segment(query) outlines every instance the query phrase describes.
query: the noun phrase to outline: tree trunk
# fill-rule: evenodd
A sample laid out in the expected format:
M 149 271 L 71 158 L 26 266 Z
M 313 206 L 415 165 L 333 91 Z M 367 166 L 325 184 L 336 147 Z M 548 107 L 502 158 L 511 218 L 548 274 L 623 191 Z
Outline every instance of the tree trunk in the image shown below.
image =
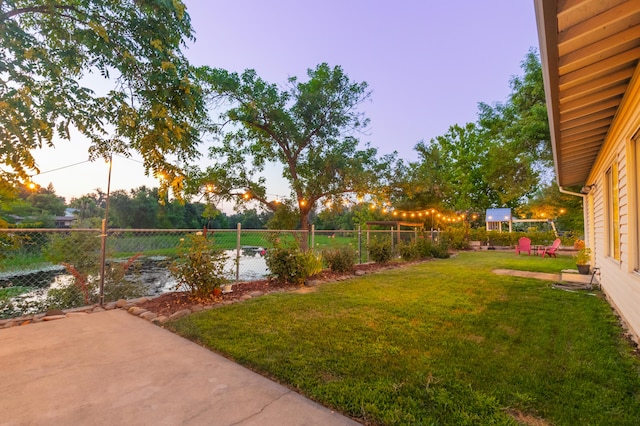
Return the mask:
M 309 232 L 310 228 L 309 221 L 309 211 L 300 211 L 300 226 L 301 230 L 306 232 L 301 235 L 300 240 L 300 244 L 301 250 L 306 252 L 308 250 Z

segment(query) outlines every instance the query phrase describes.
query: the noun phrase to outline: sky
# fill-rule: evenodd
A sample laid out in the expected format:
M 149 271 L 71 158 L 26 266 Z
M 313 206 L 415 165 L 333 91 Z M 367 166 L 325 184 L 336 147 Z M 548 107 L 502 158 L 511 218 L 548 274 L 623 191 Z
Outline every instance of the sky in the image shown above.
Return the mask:
M 306 82 L 306 71 L 325 61 L 331 66 L 339 65 L 353 82 L 367 82 L 372 95 L 360 108 L 370 120 L 369 130 L 360 137 L 361 142 L 369 142 L 381 155 L 397 151 L 401 159 L 417 161 L 416 144 L 446 133 L 451 125 L 477 121 L 478 102 L 492 104 L 506 101 L 511 91 L 509 84 L 510 78 L 523 74 L 521 64 L 529 50 L 538 47 L 533 0 L 450 0 L 443 2 L 424 0 L 373 1 L 369 0 L 326 0 L 314 3 L 298 0 L 184 0 L 195 31 L 196 41 L 189 44 L 185 54 L 194 65 L 206 65 L 240 73 L 250 68 L 266 81 L 284 85 L 290 75 Z M 75 136 L 71 141 L 59 141 L 54 148 L 33 152 L 42 173 L 32 179 L 41 186 L 52 183 L 58 195 L 69 199 L 107 187 L 108 166 L 99 162 L 88 163 L 87 142 Z M 159 185 L 153 177 L 146 177 L 138 155 L 134 154 L 131 159 L 114 157 L 110 191 Z M 287 183 L 274 174 L 267 177 L 268 193 L 274 197 L 288 195 Z M 207 166 L 206 149 L 204 144 L 201 149 L 203 157 L 196 163 Z

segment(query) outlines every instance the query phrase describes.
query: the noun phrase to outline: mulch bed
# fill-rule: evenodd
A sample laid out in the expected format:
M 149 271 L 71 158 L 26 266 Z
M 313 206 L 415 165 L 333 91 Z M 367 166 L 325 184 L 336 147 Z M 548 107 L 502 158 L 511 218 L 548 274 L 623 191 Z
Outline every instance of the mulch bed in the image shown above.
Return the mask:
M 181 310 L 190 308 L 195 305 L 207 306 L 235 299 L 239 299 L 244 295 L 257 291 L 265 293 L 276 291 L 292 291 L 300 289 L 302 286 L 281 283 L 275 280 L 269 279 L 233 283 L 233 293 L 224 294 L 217 296 L 212 295 L 205 299 L 192 299 L 188 293 L 179 291 L 166 293 L 152 299 L 137 304 L 138 307 L 143 308 L 154 313 L 159 316 L 162 315 L 169 317 L 174 313 Z M 407 265 L 407 263 L 393 263 L 384 265 L 373 263 L 354 265 L 354 272 L 348 273 L 338 273 L 327 270 L 313 277 L 314 280 L 327 281 L 333 281 L 342 278 L 353 276 L 355 271 L 361 271 L 367 273 L 374 272 L 383 269 L 393 268 Z

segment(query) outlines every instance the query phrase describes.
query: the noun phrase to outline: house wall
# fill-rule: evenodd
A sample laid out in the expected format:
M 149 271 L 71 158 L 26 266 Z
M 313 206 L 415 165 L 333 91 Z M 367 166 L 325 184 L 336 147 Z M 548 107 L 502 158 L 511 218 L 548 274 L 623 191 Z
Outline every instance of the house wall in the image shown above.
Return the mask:
M 640 80 L 637 69 L 634 76 L 587 183 L 596 185 L 586 198 L 585 219 L 588 228 L 587 243 L 592 249 L 596 267 L 600 268 L 601 286 L 612 304 L 625 321 L 636 338 L 640 337 L 640 266 L 637 254 L 640 250 L 639 243 L 639 201 L 640 176 L 635 155 L 635 144 L 640 142 L 637 136 L 640 125 Z M 615 259 L 610 248 L 612 233 L 609 226 L 612 220 L 608 197 L 607 171 L 617 166 L 618 178 L 616 182 L 618 187 L 619 225 L 619 259 Z M 591 217 L 591 207 L 594 213 Z

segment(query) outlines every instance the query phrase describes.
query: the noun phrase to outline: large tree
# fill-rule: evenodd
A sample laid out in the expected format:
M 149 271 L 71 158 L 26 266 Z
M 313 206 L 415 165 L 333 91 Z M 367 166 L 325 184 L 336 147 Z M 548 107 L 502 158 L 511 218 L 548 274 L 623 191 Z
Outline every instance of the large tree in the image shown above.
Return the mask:
M 446 134 L 434 138 L 427 143 L 422 142 L 415 146 L 421 160 L 410 165 L 410 171 L 403 186 L 406 190 L 398 199 L 407 208 L 421 209 L 435 205 L 458 211 L 481 210 L 491 207 L 518 207 L 538 190 L 550 173 L 551 157 L 550 140 L 540 63 L 536 53 L 530 50 L 522 64 L 525 76 L 513 78 L 510 83 L 512 90 L 507 102 L 492 105 L 479 104 L 479 121 L 462 126 L 452 125 Z
M 290 184 L 290 204 L 298 214 L 301 230 L 309 229 L 309 214 L 320 200 L 339 199 L 347 194 L 380 194 L 396 153 L 379 158 L 376 149 L 367 145 L 361 150 L 358 136 L 360 131 L 366 128 L 368 121 L 357 107 L 371 96 L 366 83 L 353 83 L 338 65 L 333 68 L 326 64 L 322 64 L 308 71 L 308 81 L 302 83 L 295 77 L 289 78 L 287 86 L 282 89 L 259 78 L 252 69 L 240 75 L 219 69 L 211 69 L 208 74 L 208 82 L 215 97 L 232 105 L 223 115 L 221 145 L 211 148 L 211 156 L 217 162 L 202 176 L 202 183 L 212 183 L 219 193 L 234 196 L 246 193 L 249 199 L 256 200 L 272 211 L 278 210 L 278 205 L 267 198 L 264 173 L 265 167 L 280 164 L 283 169 L 283 176 Z
M 491 140 L 496 140 L 530 162 L 534 170 L 543 174 L 545 178 L 550 178 L 547 172 L 551 170 L 553 164 L 553 160 L 541 64 L 537 52 L 532 49 L 527 54 L 521 64 L 521 68 L 525 73 L 521 76 L 514 76 L 510 81 L 511 93 L 506 103 L 497 103 L 491 106 L 484 103 L 479 104 L 479 118 L 478 122 Z
M 189 16 L 182 1 L 139 0 L 2 0 L 0 7 L 0 187 L 26 179 L 38 170 L 31 150 L 54 145 L 58 139 L 70 139 L 75 130 L 83 137 L 91 141 L 90 158 L 109 158 L 113 153 L 127 154 L 132 149 L 142 154 L 147 173 L 161 173 L 170 178 L 165 181 L 179 192 L 182 184 L 181 170 L 171 162 L 192 159 L 197 153 L 195 146 L 199 140 L 199 126 L 206 115 L 206 107 L 195 73 L 181 52 L 186 41 L 194 38 Z

